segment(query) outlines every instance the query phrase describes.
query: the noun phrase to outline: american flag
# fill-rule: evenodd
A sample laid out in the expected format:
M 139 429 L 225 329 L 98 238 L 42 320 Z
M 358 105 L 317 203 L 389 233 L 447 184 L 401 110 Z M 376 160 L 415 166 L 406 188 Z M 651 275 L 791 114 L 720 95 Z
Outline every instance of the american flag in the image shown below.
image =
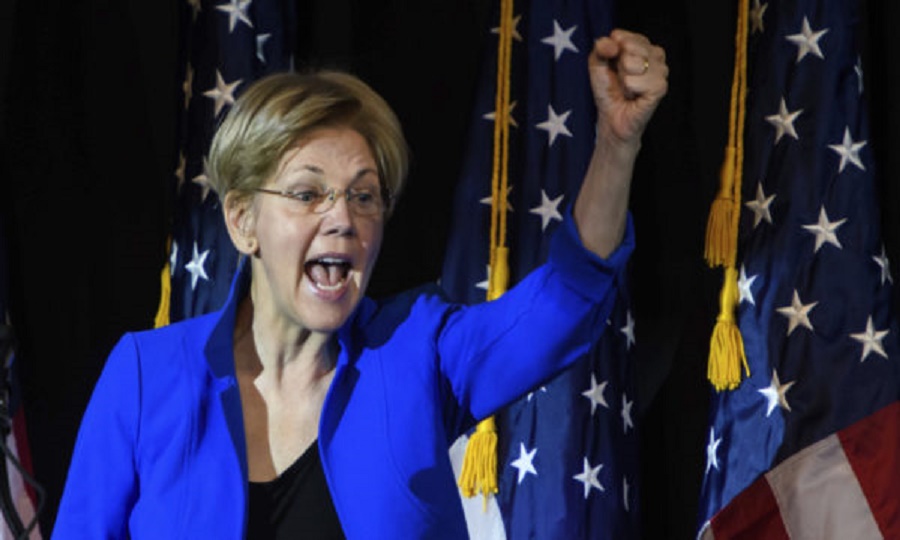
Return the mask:
M 491 500 L 487 515 L 502 519 L 502 525 L 483 516 L 481 496 L 464 502 L 472 538 L 636 538 L 638 534 L 638 438 L 633 408 L 635 393 L 628 356 L 634 349 L 634 324 L 625 296 L 619 299 L 608 326 L 592 353 L 560 376 L 498 414 L 499 437 L 498 450 L 499 494 Z M 511 286 L 546 259 L 550 238 L 577 194 L 594 144 L 596 113 L 588 81 L 587 56 L 595 39 L 611 31 L 613 19 L 612 1 L 551 2 L 540 0 L 515 5 L 509 118 L 499 120 L 510 123 L 508 244 Z M 498 35 L 495 27 L 489 40 L 469 135 L 469 145 L 454 204 L 454 213 L 441 284 L 456 301 L 471 303 L 485 301 L 488 276 L 492 160 Z M 499 7 L 495 7 L 493 21 L 499 26 Z
M 227 296 L 238 257 L 225 228 L 219 199 L 210 189 L 206 173 L 205 158 L 216 127 L 241 91 L 255 80 L 269 73 L 291 69 L 294 43 L 294 4 L 289 0 L 183 0 L 182 4 L 181 63 L 183 103 L 178 125 L 179 162 L 175 172 L 174 218 L 169 264 L 171 275 L 170 320 L 175 321 L 213 311 L 222 305 Z
M 9 322 L 8 300 L 9 296 L 9 271 L 5 229 L 0 221 L 0 362 L 2 366 L 0 370 L 0 398 L 4 401 L 1 419 L 3 428 L 0 432 L 6 437 L 2 442 L 3 449 L 0 458 L 6 461 L 6 478 L 0 478 L 0 482 L 5 482 L 10 496 L 10 516 L 4 515 L 0 531 L 0 540 L 23 538 L 38 540 L 42 537 L 37 521 L 36 509 L 43 508 L 45 496 L 42 489 L 32 475 L 24 411 L 21 401 L 21 391 L 16 374 L 16 347 L 14 330 Z
M 751 374 L 736 390 L 713 395 L 700 512 L 700 529 L 704 537 L 817 538 L 900 538 L 900 372 L 897 322 L 891 310 L 891 274 L 881 237 L 876 182 L 878 171 L 872 158 L 863 74 L 858 42 L 862 20 L 859 2 L 848 0 L 753 1 L 749 7 L 748 80 L 743 187 L 737 265 L 740 274 L 738 318 Z

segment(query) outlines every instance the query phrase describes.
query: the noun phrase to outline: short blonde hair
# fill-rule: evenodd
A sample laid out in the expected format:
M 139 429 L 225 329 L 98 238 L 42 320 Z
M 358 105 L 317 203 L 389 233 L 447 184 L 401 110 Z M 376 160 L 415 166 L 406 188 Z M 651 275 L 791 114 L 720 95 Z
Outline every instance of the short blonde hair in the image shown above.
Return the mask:
M 233 191 L 241 198 L 248 197 L 274 175 L 283 155 L 302 138 L 315 129 L 326 127 L 348 127 L 360 133 L 367 142 L 375 158 L 382 187 L 388 190 L 393 201 L 401 192 L 408 172 L 409 150 L 398 119 L 387 103 L 372 88 L 351 74 L 335 71 L 322 71 L 307 74 L 291 73 L 277 73 L 257 80 L 240 95 L 216 132 L 208 155 L 207 172 L 211 185 L 223 201 L 226 194 Z M 388 214 L 393 205 L 387 201 Z

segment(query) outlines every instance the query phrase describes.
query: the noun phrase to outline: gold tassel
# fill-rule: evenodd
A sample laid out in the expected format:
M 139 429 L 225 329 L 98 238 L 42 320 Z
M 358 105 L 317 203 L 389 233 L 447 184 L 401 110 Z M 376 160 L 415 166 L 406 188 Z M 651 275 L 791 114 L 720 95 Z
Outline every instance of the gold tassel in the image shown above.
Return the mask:
M 507 211 L 509 119 L 511 56 L 513 21 L 513 0 L 501 0 L 500 33 L 498 44 L 497 85 L 495 99 L 494 137 L 492 183 L 492 205 L 490 239 L 490 267 L 488 291 L 486 299 L 490 301 L 497 299 L 507 290 L 509 282 L 508 249 L 505 244 Z M 495 419 L 491 416 L 481 421 L 468 442 L 458 483 L 464 497 L 472 497 L 479 491 L 483 496 L 483 510 L 487 510 L 487 498 L 498 492 L 497 471 L 497 429 Z
M 496 424 L 493 416 L 480 422 L 472 436 L 468 441 L 462 468 L 458 483 L 464 497 L 471 497 L 478 493 L 484 494 L 483 509 L 487 510 L 487 495 L 498 493 L 497 473 L 497 448 L 498 438 Z
M 746 77 L 746 55 L 749 0 L 739 0 L 735 42 L 735 57 L 729 116 L 729 139 L 720 176 L 720 189 L 710 211 L 707 227 L 704 255 L 708 266 L 725 266 L 724 284 L 720 293 L 720 311 L 711 337 L 707 377 L 717 391 L 732 390 L 740 386 L 743 370 L 749 378 L 750 373 L 739 326 L 736 320 L 736 311 L 739 303 L 738 278 L 736 267 L 743 166 L 743 136 L 746 113 L 745 104 L 747 84 Z
M 707 264 L 711 267 L 726 265 L 731 254 L 736 253 L 736 233 L 733 229 L 735 207 L 734 190 L 734 181 L 735 173 L 734 169 L 735 147 L 728 145 L 720 174 L 720 189 L 712 205 L 708 218 L 705 249 L 704 254 Z
M 502 296 L 508 288 L 509 278 L 508 256 L 509 252 L 508 247 L 502 246 L 498 246 L 495 251 L 494 262 L 491 266 L 491 272 L 489 278 L 487 297 L 488 301 L 494 300 Z
M 717 391 L 732 390 L 738 387 L 741 381 L 741 365 L 749 377 L 749 368 L 746 358 L 741 334 L 734 315 L 739 299 L 737 271 L 733 268 L 726 268 L 725 279 L 720 295 L 720 312 L 710 340 L 710 356 L 708 366 L 708 378 Z
M 171 293 L 170 270 L 169 262 L 166 262 L 160 274 L 161 285 L 160 299 L 157 312 L 155 316 L 154 328 L 160 328 L 166 326 L 170 323 L 170 303 Z M 168 247 L 171 241 L 167 242 Z

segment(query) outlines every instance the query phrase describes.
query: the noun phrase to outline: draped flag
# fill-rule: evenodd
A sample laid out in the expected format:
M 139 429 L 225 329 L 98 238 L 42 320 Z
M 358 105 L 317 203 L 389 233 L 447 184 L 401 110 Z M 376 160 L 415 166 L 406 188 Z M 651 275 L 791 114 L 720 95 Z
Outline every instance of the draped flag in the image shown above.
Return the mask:
M 713 394 L 700 510 L 701 538 L 900 538 L 900 354 L 897 323 L 891 307 L 891 274 L 881 237 L 876 182 L 878 171 L 873 161 L 858 40 L 862 21 L 859 2 L 852 0 L 753 1 L 747 8 L 747 89 L 742 192 L 738 236 L 738 292 L 737 317 L 750 374 L 735 390 Z
M 490 36 L 469 134 L 469 145 L 454 205 L 454 215 L 441 283 L 454 300 L 469 303 L 484 301 L 488 284 L 494 122 L 508 122 L 510 129 L 508 150 L 509 186 L 505 194 L 508 202 L 506 244 L 509 249 L 510 286 L 546 259 L 550 237 L 577 195 L 594 145 L 596 114 L 587 74 L 587 57 L 595 40 L 612 29 L 612 1 L 571 2 L 536 0 L 514 8 L 507 117 L 495 113 L 497 78 L 497 35 Z M 481 496 L 464 500 L 472 538 L 638 538 L 638 442 L 632 410 L 635 394 L 628 354 L 634 349 L 634 324 L 625 295 L 619 299 L 602 338 L 589 355 L 570 369 L 497 415 L 499 430 L 498 454 L 499 492 L 483 512 Z M 461 449 L 459 441 L 450 452 L 456 466 Z M 492 21 L 500 21 L 497 7 Z
M 157 326 L 215 310 L 224 304 L 239 259 L 225 228 L 219 199 L 211 190 L 206 176 L 205 159 L 215 128 L 241 91 L 255 80 L 269 73 L 291 69 L 294 40 L 294 4 L 289 0 L 185 0 L 182 4 L 181 68 L 183 75 L 183 104 L 178 128 L 179 162 L 176 170 L 174 222 L 168 267 L 169 276 L 163 275 L 163 292 Z M 171 279 L 171 290 L 167 293 L 166 280 Z
M 5 474 L 5 478 L 0 477 L 0 482 L 4 482 L 2 499 L 5 509 L 2 514 L 3 523 L 0 527 L 0 540 L 19 538 L 38 540 L 42 537 L 38 523 L 38 513 L 42 509 L 45 496 L 42 488 L 32 476 L 25 421 L 15 367 L 15 342 L 13 330 L 8 317 L 8 266 L 5 234 L 0 220 L 0 365 L 0 406 L 0 433 L 4 437 L 0 442 L 0 457 L 4 462 L 0 468 Z

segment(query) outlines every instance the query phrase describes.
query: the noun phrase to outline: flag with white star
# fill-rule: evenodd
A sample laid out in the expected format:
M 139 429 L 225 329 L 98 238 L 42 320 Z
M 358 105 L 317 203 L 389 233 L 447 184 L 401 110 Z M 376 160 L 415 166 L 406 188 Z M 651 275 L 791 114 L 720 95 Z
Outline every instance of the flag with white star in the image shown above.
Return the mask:
M 742 207 L 738 237 L 739 301 L 737 317 L 751 374 L 736 390 L 713 394 L 698 528 L 703 538 L 900 538 L 900 489 L 900 353 L 897 321 L 892 311 L 889 266 L 881 239 L 876 167 L 868 141 L 869 123 L 857 42 L 863 18 L 857 0 L 803 0 L 787 2 L 754 0 L 750 1 Z
M 560 538 L 573 539 L 638 538 L 638 445 L 632 367 L 627 360 L 635 345 L 635 324 L 623 294 L 592 353 L 564 373 L 497 414 L 499 494 L 489 500 L 487 516 L 496 516 L 503 525 L 486 527 L 481 495 L 464 502 L 472 538 Z M 595 40 L 613 28 L 613 1 L 552 2 L 537 0 L 515 5 L 510 84 L 509 145 L 508 234 L 510 287 L 546 259 L 550 239 L 577 196 L 594 145 L 596 114 L 588 79 L 587 58 Z M 488 277 L 491 218 L 491 189 L 498 35 L 495 27 L 487 51 L 468 140 L 469 145 L 454 204 L 454 215 L 442 277 L 442 285 L 455 300 L 470 303 L 485 301 Z M 499 7 L 496 1 L 492 26 L 499 26 Z
M 172 241 L 169 260 L 171 283 L 169 319 L 175 321 L 209 312 L 221 306 L 227 296 L 238 258 L 226 230 L 218 197 L 210 189 L 206 174 L 206 157 L 214 131 L 238 95 L 253 81 L 269 73 L 290 69 L 294 44 L 294 3 L 288 0 L 181 0 L 180 72 L 183 76 L 181 88 L 183 96 L 178 125 L 179 162 L 174 173 L 174 203 Z

